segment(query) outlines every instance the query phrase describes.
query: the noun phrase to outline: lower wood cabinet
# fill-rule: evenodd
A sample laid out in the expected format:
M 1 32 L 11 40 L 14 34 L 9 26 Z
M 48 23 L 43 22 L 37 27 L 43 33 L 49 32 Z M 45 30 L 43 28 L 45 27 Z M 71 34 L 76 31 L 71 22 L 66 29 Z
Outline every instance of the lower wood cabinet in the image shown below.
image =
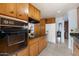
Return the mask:
M 79 44 L 78 44 L 75 42 L 74 44 L 73 55 L 78 56 L 79 56 Z
M 46 41 L 45 37 L 40 37 L 39 42 L 39 54 L 47 45 L 47 39 Z
M 22 50 L 15 54 L 18 56 L 29 56 L 29 47 L 26 47 L 26 48 Z
M 22 50 L 15 54 L 18 56 L 35 56 L 39 55 L 42 50 L 47 46 L 47 41 L 44 36 L 41 37 L 29 40 L 28 45 L 25 49 Z
M 34 56 L 38 55 L 38 42 L 36 42 L 36 43 L 30 46 L 30 56 Z

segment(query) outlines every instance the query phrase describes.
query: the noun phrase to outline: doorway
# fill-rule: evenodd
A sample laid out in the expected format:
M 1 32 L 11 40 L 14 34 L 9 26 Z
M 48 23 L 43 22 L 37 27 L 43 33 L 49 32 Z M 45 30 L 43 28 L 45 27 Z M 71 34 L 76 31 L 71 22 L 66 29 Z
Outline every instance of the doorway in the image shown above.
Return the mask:
M 64 21 L 64 36 L 65 42 L 68 42 L 68 25 L 69 27 L 68 21 Z

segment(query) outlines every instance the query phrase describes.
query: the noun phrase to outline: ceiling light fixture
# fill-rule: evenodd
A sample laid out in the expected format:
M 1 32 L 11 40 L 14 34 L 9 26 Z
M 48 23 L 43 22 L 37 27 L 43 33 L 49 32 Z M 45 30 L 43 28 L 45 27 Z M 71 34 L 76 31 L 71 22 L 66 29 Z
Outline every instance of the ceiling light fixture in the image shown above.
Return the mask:
M 60 9 L 58 12 L 57 10 L 57 13 L 61 13 Z

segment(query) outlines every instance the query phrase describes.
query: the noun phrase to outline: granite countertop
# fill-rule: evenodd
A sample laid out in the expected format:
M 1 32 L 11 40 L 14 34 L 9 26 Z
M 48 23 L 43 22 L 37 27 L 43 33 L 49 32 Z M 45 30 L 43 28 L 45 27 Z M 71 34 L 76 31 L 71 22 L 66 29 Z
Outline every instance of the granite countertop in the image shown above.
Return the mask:
M 79 29 L 74 29 L 74 30 L 69 33 L 79 33 Z
M 71 36 L 79 37 L 79 29 L 76 29 L 72 31 L 70 33 Z

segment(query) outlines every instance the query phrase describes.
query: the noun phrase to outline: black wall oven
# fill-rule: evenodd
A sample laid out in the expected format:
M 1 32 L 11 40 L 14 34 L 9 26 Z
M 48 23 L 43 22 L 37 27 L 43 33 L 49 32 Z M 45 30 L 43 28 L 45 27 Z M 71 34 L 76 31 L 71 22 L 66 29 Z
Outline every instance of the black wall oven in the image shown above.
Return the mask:
M 26 47 L 28 42 L 27 43 L 28 35 L 28 23 L 23 22 L 19 21 L 17 21 L 5 18 L 1 17 L 0 18 L 0 46 L 1 50 L 0 48 L 0 53 L 15 53 L 13 52 L 18 51 L 23 48 Z

